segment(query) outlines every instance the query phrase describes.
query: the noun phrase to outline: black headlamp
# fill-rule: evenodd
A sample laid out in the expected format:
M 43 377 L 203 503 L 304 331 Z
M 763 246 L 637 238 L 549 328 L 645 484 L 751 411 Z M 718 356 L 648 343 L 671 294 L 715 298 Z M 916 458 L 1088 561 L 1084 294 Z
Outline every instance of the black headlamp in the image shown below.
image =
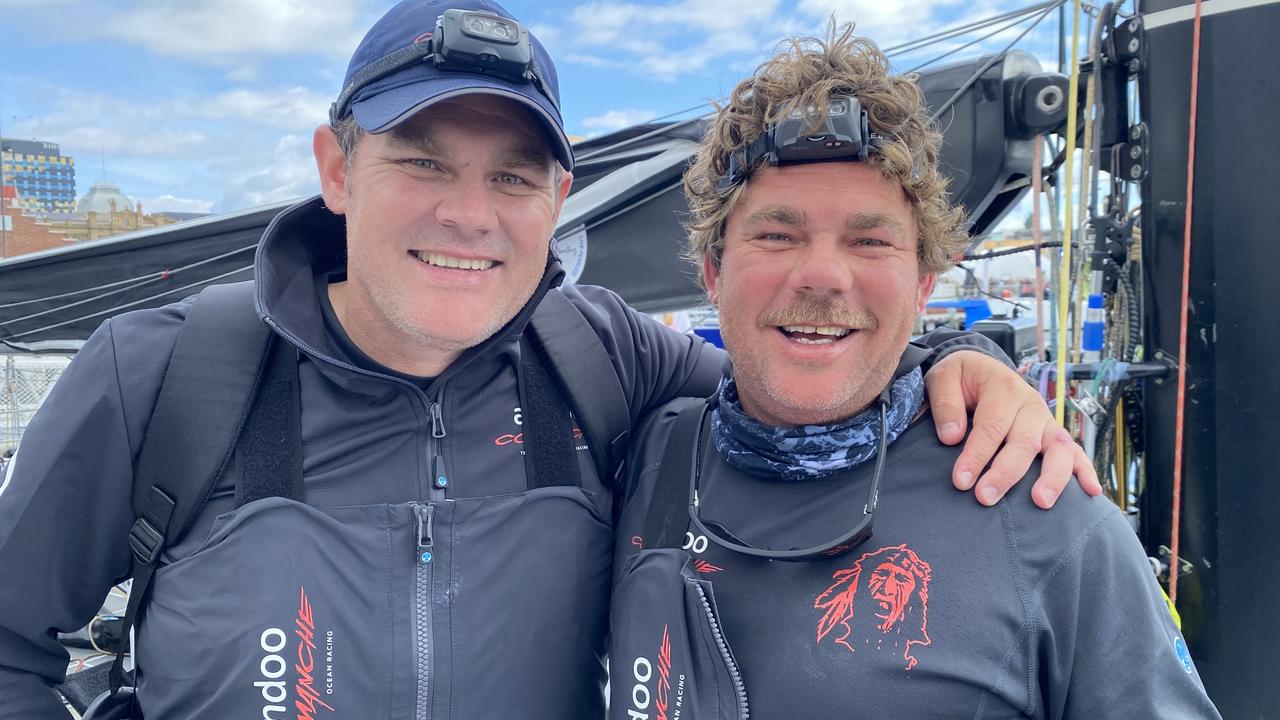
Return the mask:
M 391 53 L 369 64 L 354 75 L 330 108 L 330 123 L 335 124 L 348 114 L 355 95 L 370 84 L 418 63 L 429 62 L 438 70 L 485 74 L 494 76 L 515 84 L 532 83 L 559 112 L 558 102 L 538 73 L 527 30 L 521 23 L 486 12 L 449 9 L 437 18 L 434 33 L 406 47 Z
M 753 169 L 765 162 L 773 166 L 804 163 L 838 161 L 865 161 L 878 138 L 869 128 L 867 113 L 855 95 L 842 94 L 829 97 L 825 116 L 813 105 L 793 109 L 781 121 L 769 125 L 764 133 L 742 151 L 731 155 L 728 168 L 718 182 L 722 192 L 745 181 Z

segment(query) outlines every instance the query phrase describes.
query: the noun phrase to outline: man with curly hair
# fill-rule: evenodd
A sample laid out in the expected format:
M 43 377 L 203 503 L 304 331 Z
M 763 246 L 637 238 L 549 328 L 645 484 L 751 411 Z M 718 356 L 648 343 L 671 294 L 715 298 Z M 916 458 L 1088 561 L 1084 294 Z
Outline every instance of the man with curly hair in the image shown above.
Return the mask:
M 833 24 L 828 38 L 792 39 L 737 87 L 718 113 L 684 179 L 692 209 L 690 254 L 719 313 L 733 372 L 709 401 L 675 400 L 648 417 L 633 446 L 620 520 L 612 614 L 613 716 L 619 718 L 847 717 L 880 714 L 908 718 L 1217 718 L 1136 537 L 1114 504 L 1069 487 L 1053 513 L 1039 513 L 1024 482 L 992 511 L 984 511 L 942 482 L 957 454 L 931 433 L 919 362 L 924 350 L 910 343 L 912 327 L 935 282 L 966 241 L 961 209 L 950 206 L 938 164 L 941 140 L 913 78 L 891 75 L 887 58 L 869 41 Z M 804 142 L 848 150 L 817 158 L 788 150 Z

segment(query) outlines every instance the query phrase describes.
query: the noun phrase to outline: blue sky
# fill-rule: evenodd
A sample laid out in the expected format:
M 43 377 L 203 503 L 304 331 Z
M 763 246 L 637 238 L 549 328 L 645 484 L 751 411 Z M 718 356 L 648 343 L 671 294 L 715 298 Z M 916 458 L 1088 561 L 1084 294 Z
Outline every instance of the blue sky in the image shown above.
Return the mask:
M 367 27 L 393 3 L 345 0 L 0 0 L 0 130 L 5 136 L 53 141 L 76 158 L 78 193 L 82 194 L 104 174 L 150 210 L 224 212 L 312 194 L 318 188 L 310 152 L 311 134 L 339 89 L 347 59 Z M 567 129 L 577 135 L 599 134 L 720 98 L 786 35 L 819 31 L 828 16 L 857 21 L 859 30 L 887 47 L 945 28 L 1026 6 L 1030 0 L 680 0 L 652 2 L 509 0 L 503 4 L 530 27 L 556 58 Z M 1056 63 L 1057 12 L 1018 45 Z M 981 33 L 918 54 L 895 57 L 895 65 L 905 70 Z M 956 55 L 961 58 L 1005 46 L 1023 25 Z

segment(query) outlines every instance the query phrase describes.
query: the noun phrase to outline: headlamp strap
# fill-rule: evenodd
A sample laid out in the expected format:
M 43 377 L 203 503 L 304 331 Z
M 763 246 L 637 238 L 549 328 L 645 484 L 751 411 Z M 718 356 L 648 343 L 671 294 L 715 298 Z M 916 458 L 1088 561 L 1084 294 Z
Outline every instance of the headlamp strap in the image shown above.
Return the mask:
M 772 134 L 772 125 L 743 149 L 730 154 L 729 165 L 718 182 L 718 190 L 723 193 L 744 182 L 762 159 L 769 158 L 772 164 L 777 164 L 776 157 L 773 151 Z
M 424 62 L 433 61 L 435 54 L 432 36 L 428 35 L 408 46 L 382 57 L 358 71 L 344 88 L 338 98 L 331 106 L 329 112 L 330 125 L 336 126 L 348 112 L 355 94 L 365 87 L 377 81 L 419 61 Z M 530 67 L 521 74 L 524 80 L 534 85 L 541 94 L 549 100 L 558 113 L 560 109 L 557 100 L 539 74 L 536 61 L 530 61 Z M 479 73 L 481 69 L 467 69 Z
M 857 114 L 856 129 L 850 129 L 857 143 L 852 146 L 845 142 L 834 143 L 835 146 L 844 146 L 843 150 L 826 155 L 801 155 L 789 149 L 785 158 L 779 151 L 779 123 L 770 123 L 756 139 L 740 150 L 730 154 L 728 166 L 717 183 L 717 188 L 722 194 L 745 182 L 753 171 L 766 162 L 772 166 L 819 162 L 846 161 L 860 162 L 865 161 L 869 153 L 878 149 L 884 137 L 870 130 L 867 111 L 859 105 L 855 96 L 847 96 L 852 110 Z M 787 122 L 786 127 L 790 137 L 807 134 L 794 122 Z
M 405 47 L 384 56 L 364 67 L 353 76 L 337 99 L 331 106 L 329 116 L 331 125 L 336 125 L 347 113 L 353 97 L 359 90 L 380 79 L 392 74 L 417 61 L 429 61 L 434 55 L 432 38 L 428 36 Z

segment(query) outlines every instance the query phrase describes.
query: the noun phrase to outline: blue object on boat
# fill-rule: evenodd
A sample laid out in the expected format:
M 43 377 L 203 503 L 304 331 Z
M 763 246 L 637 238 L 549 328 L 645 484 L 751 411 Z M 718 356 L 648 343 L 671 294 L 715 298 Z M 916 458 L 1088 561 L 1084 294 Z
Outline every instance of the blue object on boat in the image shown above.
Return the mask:
M 719 326 L 713 327 L 699 327 L 693 328 L 694 334 L 716 346 L 723 349 L 724 346 Z
M 992 314 L 988 302 L 982 299 L 967 299 L 965 300 L 945 300 L 931 301 L 926 306 L 930 308 L 940 308 L 959 309 L 964 311 L 964 330 L 971 330 L 974 323 L 989 318 Z

